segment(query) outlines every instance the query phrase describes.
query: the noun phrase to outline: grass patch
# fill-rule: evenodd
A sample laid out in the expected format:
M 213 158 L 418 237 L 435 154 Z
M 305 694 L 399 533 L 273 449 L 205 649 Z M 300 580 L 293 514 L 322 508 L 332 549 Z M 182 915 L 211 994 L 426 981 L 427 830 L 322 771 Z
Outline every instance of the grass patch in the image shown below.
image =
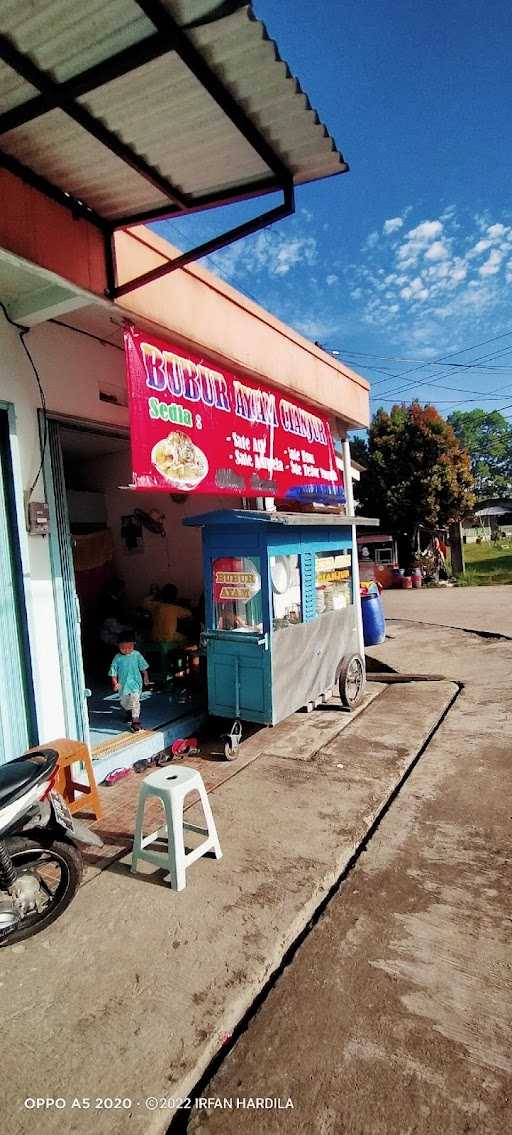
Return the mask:
M 459 586 L 479 586 L 505 584 L 512 584 L 512 540 L 502 540 L 494 544 L 486 543 L 465 545 L 464 550 L 466 569 L 466 574 L 458 577 Z

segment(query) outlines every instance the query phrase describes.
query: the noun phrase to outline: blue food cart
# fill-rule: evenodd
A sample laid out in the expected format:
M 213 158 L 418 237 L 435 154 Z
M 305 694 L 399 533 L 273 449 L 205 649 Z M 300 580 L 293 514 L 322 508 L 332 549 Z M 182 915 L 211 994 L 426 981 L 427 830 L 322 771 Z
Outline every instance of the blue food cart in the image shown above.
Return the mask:
M 274 725 L 302 707 L 311 708 L 338 688 L 343 705 L 352 710 L 361 700 L 366 686 L 357 564 L 356 525 L 376 524 L 371 520 L 334 514 L 221 510 L 187 518 L 182 523 L 202 528 L 208 694 L 209 713 L 236 720 L 224 746 L 227 758 L 235 756 L 241 734 L 240 720 Z

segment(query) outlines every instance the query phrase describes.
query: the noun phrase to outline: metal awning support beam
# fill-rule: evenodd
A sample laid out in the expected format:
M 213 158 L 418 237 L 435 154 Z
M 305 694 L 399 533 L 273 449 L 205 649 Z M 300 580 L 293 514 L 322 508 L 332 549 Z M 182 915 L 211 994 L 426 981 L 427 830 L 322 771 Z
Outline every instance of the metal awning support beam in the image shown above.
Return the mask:
M 181 207 L 186 208 L 189 200 L 152 166 L 99 121 L 84 107 L 65 95 L 58 84 L 17 49 L 6 36 L 0 36 L 0 58 L 28 82 L 43 94 L 51 96 L 54 100 L 54 106 L 60 109 L 96 139 L 171 201 Z
M 228 194 L 224 191 L 201 195 L 193 198 L 193 202 L 186 210 L 178 209 L 172 205 L 159 207 L 119 217 L 112 220 L 112 225 L 115 229 L 131 227 L 138 224 L 149 224 L 157 220 L 162 220 L 179 216 L 185 216 L 210 209 L 241 202 L 274 192 L 282 192 L 284 187 L 282 183 L 273 175 L 249 186 L 247 184 L 234 187 Z
M 174 49 L 180 58 L 241 134 L 274 174 L 284 185 L 290 178 L 290 172 L 234 98 L 225 87 L 184 32 L 175 22 L 159 0 L 136 0 L 137 4 L 162 35 L 172 32 Z
M 284 188 L 284 200 L 282 204 L 216 237 L 211 239 L 156 268 L 117 287 L 108 293 L 111 298 L 118 299 L 134 290 L 152 283 L 190 263 L 221 249 L 238 240 L 248 236 L 294 213 L 294 193 L 293 184 L 291 183 Z
M 39 94 L 0 116 L 0 136 L 58 108 L 162 194 L 169 204 L 116 218 L 105 218 L 15 158 L 0 151 L 0 164 L 66 208 L 96 224 L 104 232 L 108 297 L 118 298 L 253 233 L 293 213 L 294 209 L 293 177 L 285 164 L 188 38 L 186 32 L 173 19 L 159 0 L 135 0 L 139 7 L 155 28 L 155 33 L 60 84 L 20 51 L 7 36 L 0 36 L 0 59 L 38 90 Z M 85 94 L 169 52 L 174 51 L 270 171 L 253 185 L 242 185 L 193 197 L 178 190 L 170 181 L 76 100 Z M 113 235 L 116 229 L 199 211 L 278 191 L 284 194 L 283 203 L 246 222 L 241 224 L 135 279 L 116 286 Z
M 7 111 L 0 115 L 0 135 L 33 121 L 42 115 L 60 106 L 60 99 L 76 99 L 116 79 L 121 77 L 169 52 L 172 48 L 172 34 L 155 33 L 144 40 L 129 47 L 57 85 L 54 90 L 48 90 Z

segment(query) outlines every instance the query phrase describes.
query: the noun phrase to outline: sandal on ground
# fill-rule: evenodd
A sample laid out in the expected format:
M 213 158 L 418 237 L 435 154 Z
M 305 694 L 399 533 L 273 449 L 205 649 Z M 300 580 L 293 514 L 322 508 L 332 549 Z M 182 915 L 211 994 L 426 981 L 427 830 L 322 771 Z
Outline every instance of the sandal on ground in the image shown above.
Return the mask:
M 197 740 L 196 738 L 188 738 L 184 739 L 178 739 L 174 741 L 171 748 L 172 754 L 175 757 L 181 757 L 193 755 L 197 755 L 200 751 Z

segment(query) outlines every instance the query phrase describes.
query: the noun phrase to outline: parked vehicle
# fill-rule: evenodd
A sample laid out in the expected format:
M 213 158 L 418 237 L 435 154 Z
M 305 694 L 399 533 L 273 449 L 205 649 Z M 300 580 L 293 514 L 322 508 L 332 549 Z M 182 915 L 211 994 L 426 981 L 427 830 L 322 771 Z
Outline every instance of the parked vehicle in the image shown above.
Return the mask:
M 0 946 L 13 944 L 36 934 L 47 927 L 66 910 L 79 888 L 83 867 L 82 853 L 75 845 L 77 841 L 102 846 L 102 841 L 83 824 L 72 816 L 63 798 L 53 789 L 58 773 L 58 754 L 54 749 L 42 748 L 13 760 L 0 768 Z

